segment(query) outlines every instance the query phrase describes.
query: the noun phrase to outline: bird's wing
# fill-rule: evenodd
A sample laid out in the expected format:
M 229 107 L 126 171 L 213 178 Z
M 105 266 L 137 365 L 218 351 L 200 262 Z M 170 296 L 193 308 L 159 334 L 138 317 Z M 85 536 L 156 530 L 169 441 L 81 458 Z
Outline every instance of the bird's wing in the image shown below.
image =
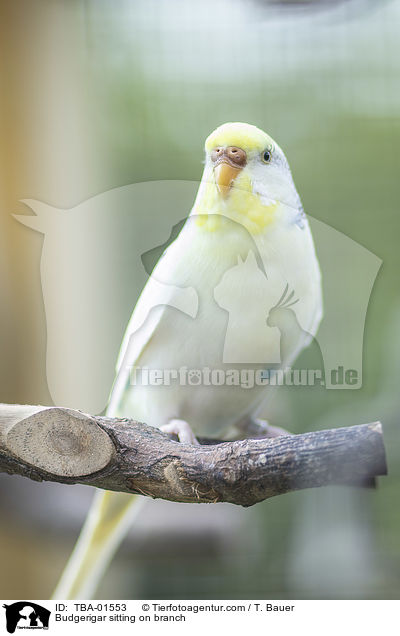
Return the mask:
M 176 247 L 176 240 L 164 253 L 147 282 L 137 302 L 125 333 L 118 359 L 116 369 L 116 377 L 111 393 L 106 415 L 114 416 L 126 389 L 132 367 L 138 366 L 139 358 L 155 332 L 167 307 L 173 307 L 194 318 L 197 314 L 198 308 L 198 298 L 196 290 L 191 287 L 183 287 L 173 283 L 179 280 L 176 275 L 179 264 L 179 258 Z

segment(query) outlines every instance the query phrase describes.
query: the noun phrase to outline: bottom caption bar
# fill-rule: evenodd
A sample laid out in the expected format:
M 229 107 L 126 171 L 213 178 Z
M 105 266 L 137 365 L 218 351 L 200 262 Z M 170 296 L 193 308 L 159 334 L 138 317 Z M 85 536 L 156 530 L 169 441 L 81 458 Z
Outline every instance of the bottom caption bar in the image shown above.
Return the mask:
M 308 635 L 332 634 L 345 633 L 361 633 L 365 636 L 375 636 L 387 626 L 397 624 L 400 607 L 400 601 L 370 601 L 250 600 L 165 601 L 145 600 L 135 601 L 46 601 L 11 600 L 1 602 L 0 633 L 18 634 L 19 630 L 45 630 L 55 634 L 68 634 L 75 632 L 105 634 L 110 632 L 122 634 L 143 633 L 149 634 L 161 632 L 167 634 L 187 633 L 188 629 L 203 630 L 207 628 L 215 630 L 227 629 L 234 634 L 247 628 L 261 630 L 279 630 L 280 636 L 293 635 L 294 630 L 306 629 Z

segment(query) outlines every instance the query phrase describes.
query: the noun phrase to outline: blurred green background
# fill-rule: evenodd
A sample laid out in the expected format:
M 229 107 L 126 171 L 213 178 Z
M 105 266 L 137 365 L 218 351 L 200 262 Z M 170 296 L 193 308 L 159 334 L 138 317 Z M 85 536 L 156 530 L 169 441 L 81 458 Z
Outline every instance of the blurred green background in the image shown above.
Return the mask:
M 363 388 L 354 391 L 313 388 L 279 389 L 266 413 L 270 420 L 297 432 L 379 420 L 383 421 L 390 473 L 375 492 L 331 488 L 286 495 L 244 511 L 229 505 L 192 506 L 150 501 L 122 547 L 98 593 L 98 598 L 400 598 L 400 543 L 398 397 L 400 374 L 399 230 L 400 54 L 400 1 L 270 2 L 259 0 L 121 0 L 115 4 L 102 0 L 0 0 L 0 402 L 52 404 L 46 377 L 46 324 L 39 269 L 43 237 L 19 225 L 10 214 L 28 212 L 20 199 L 37 199 L 59 208 L 72 208 L 92 196 L 120 186 L 155 180 L 199 180 L 204 139 L 220 122 L 247 121 L 267 130 L 286 151 L 306 211 L 355 240 L 384 260 L 371 297 L 365 328 Z M 48 598 L 76 537 L 92 494 L 90 487 L 37 484 L 21 478 L 0 475 L 0 598 Z M 111 379 L 119 342 L 137 292 L 112 307 L 114 317 L 104 359 L 105 372 Z M 140 288 L 142 273 L 132 272 L 133 289 Z M 298 364 L 312 364 L 307 351 Z

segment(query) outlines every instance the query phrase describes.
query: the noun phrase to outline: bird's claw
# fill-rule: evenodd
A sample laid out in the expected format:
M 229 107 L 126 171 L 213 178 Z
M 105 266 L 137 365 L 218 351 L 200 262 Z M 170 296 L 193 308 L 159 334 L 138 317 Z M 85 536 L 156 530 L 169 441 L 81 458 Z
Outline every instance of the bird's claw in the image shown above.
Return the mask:
M 172 419 L 169 423 L 160 427 L 161 431 L 168 434 L 175 434 L 178 438 L 179 442 L 186 444 L 199 445 L 199 443 L 190 426 L 185 420 L 176 419 Z

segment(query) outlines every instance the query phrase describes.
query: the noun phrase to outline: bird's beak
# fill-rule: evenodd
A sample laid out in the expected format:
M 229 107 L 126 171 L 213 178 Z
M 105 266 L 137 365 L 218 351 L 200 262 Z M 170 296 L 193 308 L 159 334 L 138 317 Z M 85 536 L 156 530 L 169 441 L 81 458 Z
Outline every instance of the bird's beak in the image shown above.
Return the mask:
M 233 182 L 243 167 L 235 167 L 228 163 L 223 161 L 215 166 L 214 171 L 216 185 L 221 195 L 226 198 Z

